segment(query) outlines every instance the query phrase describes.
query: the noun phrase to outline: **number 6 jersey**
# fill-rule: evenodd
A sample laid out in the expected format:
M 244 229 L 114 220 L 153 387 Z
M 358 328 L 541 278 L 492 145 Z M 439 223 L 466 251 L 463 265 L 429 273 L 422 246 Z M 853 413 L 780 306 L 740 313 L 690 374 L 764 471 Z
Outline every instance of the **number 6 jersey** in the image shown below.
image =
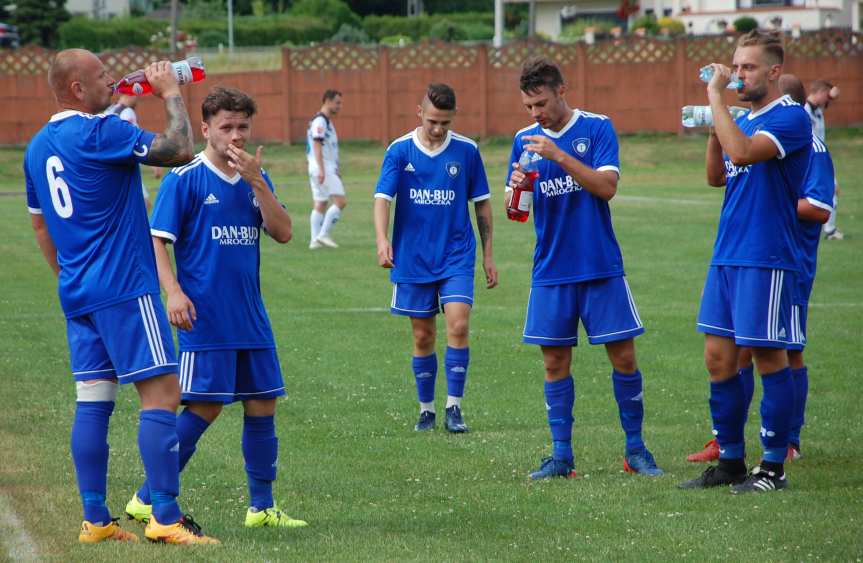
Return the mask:
M 57 251 L 57 259 L 60 269 L 58 291 L 61 305 L 68 319 L 147 294 L 158 294 L 159 286 L 145 205 L 141 192 L 141 177 L 138 163 L 146 160 L 155 135 L 130 124 L 115 116 L 92 115 L 76 111 L 64 111 L 55 115 L 32 139 L 26 150 L 24 164 L 28 208 L 31 214 L 42 214 Z

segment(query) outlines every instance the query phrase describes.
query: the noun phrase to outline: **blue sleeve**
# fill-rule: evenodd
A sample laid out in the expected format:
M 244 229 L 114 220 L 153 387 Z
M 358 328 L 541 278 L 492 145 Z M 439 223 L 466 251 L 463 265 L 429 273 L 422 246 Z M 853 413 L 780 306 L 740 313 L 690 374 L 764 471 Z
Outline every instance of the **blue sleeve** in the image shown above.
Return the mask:
M 187 198 L 191 193 L 191 188 L 187 182 L 183 181 L 182 177 L 172 172 L 166 175 L 162 182 L 156 198 L 150 220 L 152 236 L 167 239 L 175 243 L 182 235 L 182 228 L 185 211 L 188 206 Z
M 523 151 L 523 145 L 519 135 L 516 135 L 513 140 L 512 150 L 506 173 L 505 186 L 509 187 L 509 180 L 513 170 L 513 164 L 517 163 Z
M 479 149 L 475 148 L 472 153 L 468 195 L 469 200 L 474 202 L 484 200 L 490 198 L 490 192 L 487 177 Z
M 835 180 L 833 164 L 829 152 L 814 152 L 803 187 L 802 197 L 815 206 L 833 212 L 833 198 L 835 191 Z
M 23 165 L 25 180 L 27 204 L 28 209 L 31 214 L 42 214 L 41 205 L 39 202 L 34 184 L 30 176 L 27 161 L 27 155 L 26 152 Z
M 772 112 L 776 115 L 766 123 L 756 134 L 762 134 L 768 136 L 778 148 L 780 159 L 806 146 L 812 142 L 812 130 L 810 121 L 804 109 L 799 106 L 782 106 L 780 111 Z
M 275 187 L 267 172 L 262 167 L 261 172 L 261 174 L 263 178 L 268 186 L 271 192 L 275 193 Z
M 399 176 L 401 171 L 399 164 L 400 159 L 397 146 L 392 146 L 386 151 L 382 165 L 380 174 L 375 191 L 375 198 L 379 197 L 390 201 L 394 199 L 397 193 Z
M 121 163 L 146 162 L 150 152 L 150 148 L 156 136 L 153 132 L 143 130 L 121 119 L 114 114 L 100 119 L 96 132 L 95 147 L 97 154 L 93 156 L 104 162 L 115 163 Z
M 617 136 L 610 119 L 602 119 L 594 139 L 595 144 L 593 152 L 593 160 L 591 164 L 596 171 L 612 170 L 620 174 L 619 149 Z

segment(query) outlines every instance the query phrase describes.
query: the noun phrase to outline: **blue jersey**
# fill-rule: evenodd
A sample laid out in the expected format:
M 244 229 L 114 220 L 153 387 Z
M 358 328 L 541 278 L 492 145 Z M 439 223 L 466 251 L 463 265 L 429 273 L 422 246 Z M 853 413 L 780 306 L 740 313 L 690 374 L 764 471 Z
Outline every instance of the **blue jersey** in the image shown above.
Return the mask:
M 151 235 L 173 241 L 178 283 L 195 306 L 197 319 L 190 331 L 178 330 L 179 345 L 182 351 L 225 349 L 262 349 L 275 347 L 271 326 L 262 300 L 259 275 L 260 256 L 259 243 L 263 220 L 252 188 L 238 173 L 228 178 L 200 152 L 190 164 L 172 170 L 162 182 L 151 217 Z M 262 175 L 272 191 L 273 187 L 267 174 Z
M 532 279 L 532 286 L 559 285 L 624 275 L 622 256 L 613 230 L 608 202 L 595 196 L 586 190 L 556 162 L 541 159 L 536 162 L 539 174 L 534 186 L 533 198 L 536 241 Z M 618 141 L 610 119 L 606 116 L 575 110 L 571 119 L 559 132 L 548 130 L 536 124 L 518 131 L 514 137 L 507 182 L 512 169 L 512 164 L 517 162 L 527 141 L 522 138 L 529 135 L 541 135 L 551 138 L 559 148 L 585 165 L 599 171 L 609 170 L 619 173 Z
M 474 141 L 450 131 L 441 146 L 432 151 L 422 146 L 415 131 L 398 138 L 387 149 L 374 196 L 396 202 L 392 241 L 394 261 L 390 279 L 395 283 L 427 283 L 459 275 L 473 275 L 475 262 L 476 244 L 467 203 L 488 199 L 490 195 L 486 174 L 478 148 Z
M 787 96 L 783 96 L 754 113 L 748 112 L 736 120 L 737 125 L 747 136 L 766 135 L 777 145 L 778 155 L 772 159 L 744 166 L 736 166 L 724 155 L 726 174 L 726 189 L 711 264 L 790 270 L 798 270 L 800 253 L 798 238 L 799 227 L 796 215 L 796 204 L 809 165 L 812 147 L 812 130 L 806 111 Z
M 834 168 L 830 154 L 824 142 L 814 135 L 812 142 L 812 155 L 807 175 L 800 196 L 816 207 L 832 212 L 832 208 L 835 185 Z M 818 247 L 821 235 L 822 225 L 816 222 L 800 220 L 800 245 L 801 249 L 800 274 L 798 278 L 798 297 L 800 301 L 807 302 L 815 279 Z
M 32 139 L 26 151 L 24 165 L 28 208 L 31 213 L 42 215 L 57 251 L 57 259 L 60 269 L 58 288 L 60 302 L 67 318 L 73 318 L 114 304 L 159 291 L 154 254 L 147 226 L 146 208 L 142 195 L 139 162 L 145 160 L 155 136 L 114 116 L 92 115 L 75 111 L 65 111 L 54 115 Z

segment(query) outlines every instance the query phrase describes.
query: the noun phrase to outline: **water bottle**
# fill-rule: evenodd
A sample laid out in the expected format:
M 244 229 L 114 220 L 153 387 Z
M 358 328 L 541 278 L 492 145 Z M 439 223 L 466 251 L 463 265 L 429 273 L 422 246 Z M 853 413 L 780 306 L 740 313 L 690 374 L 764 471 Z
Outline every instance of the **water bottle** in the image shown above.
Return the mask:
M 704 66 L 699 71 L 699 77 L 702 82 L 709 83 L 713 76 L 715 70 L 710 66 Z M 737 77 L 736 73 L 732 73 L 730 83 L 725 87 L 728 89 L 738 89 L 743 87 L 743 82 Z
M 713 120 L 711 106 L 684 106 L 681 111 L 682 115 L 682 125 L 687 128 L 707 126 L 713 126 Z M 749 111 L 745 108 L 734 106 L 730 106 L 728 109 L 734 121 Z
M 526 177 L 522 184 L 513 188 L 513 192 L 507 210 L 507 217 L 511 220 L 519 222 L 526 222 L 529 216 L 530 207 L 533 199 L 534 184 L 539 174 L 536 163 L 533 160 L 533 154 L 524 149 L 518 161 L 520 171 L 525 174 Z
M 206 76 L 205 70 L 201 57 L 193 56 L 185 60 L 172 63 L 172 67 L 178 83 L 182 85 L 203 80 Z M 123 94 L 137 96 L 145 95 L 151 93 L 152 89 L 146 77 L 143 68 L 128 74 L 115 84 L 115 92 Z

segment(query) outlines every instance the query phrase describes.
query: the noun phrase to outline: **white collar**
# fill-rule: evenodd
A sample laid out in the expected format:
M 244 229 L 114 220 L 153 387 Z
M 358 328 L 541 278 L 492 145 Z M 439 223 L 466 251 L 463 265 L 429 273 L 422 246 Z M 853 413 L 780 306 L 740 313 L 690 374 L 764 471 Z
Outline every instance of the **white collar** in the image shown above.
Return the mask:
M 442 153 L 449 146 L 452 136 L 452 132 L 448 130 L 444 142 L 437 148 L 431 151 L 422 144 L 418 136 L 419 128 L 417 128 L 413 131 L 412 138 L 415 145 L 418 149 L 429 157 L 433 158 Z
M 204 151 L 200 151 L 199 155 L 204 165 L 208 167 L 213 173 L 226 182 L 233 185 L 240 181 L 241 177 L 240 172 L 235 172 L 234 176 L 230 177 L 225 174 L 209 160 Z
M 65 110 L 51 116 L 48 122 L 53 122 L 60 121 L 73 116 L 76 115 L 87 118 L 102 117 L 106 117 L 102 114 L 96 115 L 83 112 L 76 110 Z
M 784 100 L 792 101 L 789 95 L 783 95 L 760 109 L 756 112 L 750 112 L 747 117 L 748 120 L 751 120 L 768 112 L 778 105 Z
M 560 138 L 572 128 L 580 116 L 580 111 L 574 108 L 572 116 L 565 126 L 559 131 L 553 131 L 549 129 L 542 128 L 543 133 L 552 138 Z

